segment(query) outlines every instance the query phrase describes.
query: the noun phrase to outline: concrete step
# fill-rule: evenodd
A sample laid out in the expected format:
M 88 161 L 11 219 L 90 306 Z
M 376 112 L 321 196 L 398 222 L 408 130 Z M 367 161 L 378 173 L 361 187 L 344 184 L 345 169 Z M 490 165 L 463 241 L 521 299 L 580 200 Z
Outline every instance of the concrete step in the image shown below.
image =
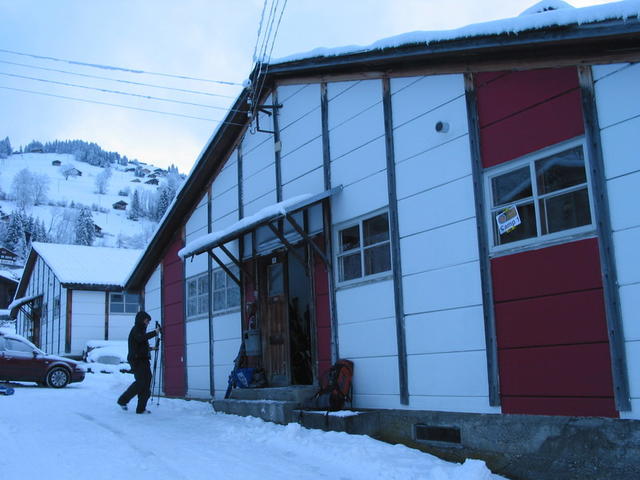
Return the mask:
M 215 411 L 230 414 L 242 416 L 252 416 L 260 418 L 266 421 L 285 425 L 291 422 L 292 412 L 299 407 L 299 403 L 294 401 L 266 400 L 254 400 L 226 399 L 214 400 L 211 402 Z
M 301 405 L 309 398 L 315 394 L 318 387 L 312 386 L 302 386 L 296 385 L 294 386 L 271 388 L 251 388 L 243 389 L 239 388 L 231 390 L 231 399 L 244 400 L 267 400 L 291 402 L 295 402 Z
M 328 431 L 344 432 L 350 434 L 367 435 L 371 436 L 375 435 L 379 428 L 379 412 L 375 411 L 362 412 L 345 410 L 334 412 L 313 411 L 299 410 L 292 410 L 291 422 L 296 422 L 307 428 L 318 429 Z

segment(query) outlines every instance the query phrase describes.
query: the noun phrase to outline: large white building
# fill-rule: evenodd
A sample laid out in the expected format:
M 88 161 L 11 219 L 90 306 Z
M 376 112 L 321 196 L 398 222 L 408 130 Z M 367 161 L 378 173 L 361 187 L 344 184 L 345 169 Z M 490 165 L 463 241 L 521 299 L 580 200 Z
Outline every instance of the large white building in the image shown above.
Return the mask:
M 640 416 L 639 217 L 640 166 L 634 139 L 640 127 L 640 27 L 637 2 L 543 12 L 448 32 L 414 34 L 379 42 L 370 48 L 302 54 L 254 72 L 253 85 L 243 91 L 212 138 L 126 285 L 143 291 L 147 309 L 165 323 L 165 393 L 175 396 L 222 399 L 241 340 L 249 350 L 244 364 L 265 370 L 269 388 L 316 385 L 320 374 L 340 357 L 355 363 L 353 408 L 382 411 L 376 434 L 419 444 L 429 427 L 452 429 L 455 446 L 482 457 L 493 449 L 506 456 L 498 437 L 507 435 L 512 453 L 526 455 L 531 446 L 518 431 L 550 437 L 572 416 L 600 419 L 581 431 L 585 438 L 603 428 L 620 456 L 602 461 L 627 468 L 639 448 L 628 445 L 633 434 L 612 433 L 623 427 L 637 432 Z M 579 449 L 581 438 L 568 439 L 561 447 Z M 554 472 L 543 460 L 537 472 Z M 633 419 L 625 425 L 604 419 Z

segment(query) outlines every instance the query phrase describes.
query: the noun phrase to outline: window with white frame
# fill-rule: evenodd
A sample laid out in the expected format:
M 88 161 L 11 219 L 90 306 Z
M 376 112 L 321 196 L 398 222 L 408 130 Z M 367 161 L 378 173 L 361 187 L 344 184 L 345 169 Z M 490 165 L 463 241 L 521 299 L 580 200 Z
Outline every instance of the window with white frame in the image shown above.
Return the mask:
M 213 269 L 213 312 L 219 312 L 240 307 L 240 289 L 236 282 L 230 277 L 227 274 L 222 268 Z M 238 278 L 239 276 L 239 268 L 233 264 L 227 267 Z
M 544 152 L 487 171 L 487 186 L 490 209 L 489 216 L 492 244 L 495 249 L 505 245 L 512 247 L 523 246 L 546 239 L 552 240 L 564 236 L 592 230 L 592 212 L 589 188 L 588 171 L 582 143 L 574 142 Z
M 139 309 L 139 295 L 127 293 L 116 293 L 112 292 L 109 296 L 110 302 L 110 313 L 115 314 L 130 314 L 137 313 Z
M 208 315 L 208 274 L 205 273 L 196 277 L 189 278 L 186 282 L 187 304 L 187 319 Z
M 346 282 L 368 277 L 372 277 L 382 274 L 391 270 L 391 251 L 389 229 L 388 212 L 380 214 L 360 220 L 339 230 L 337 242 L 339 282 Z

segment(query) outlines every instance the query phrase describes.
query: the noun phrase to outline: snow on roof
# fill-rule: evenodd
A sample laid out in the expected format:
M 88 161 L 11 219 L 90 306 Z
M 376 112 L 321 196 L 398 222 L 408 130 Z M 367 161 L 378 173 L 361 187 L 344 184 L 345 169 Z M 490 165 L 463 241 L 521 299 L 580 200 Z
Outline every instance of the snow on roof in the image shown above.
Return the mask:
M 540 30 L 552 27 L 587 24 L 609 20 L 626 20 L 630 18 L 640 16 L 640 0 L 626 0 L 618 2 L 582 8 L 566 8 L 572 6 L 558 0 L 547 0 L 538 3 L 523 12 L 520 16 L 516 17 L 470 25 L 456 29 L 439 31 L 415 31 L 379 40 L 367 46 L 349 46 L 333 48 L 317 48 L 313 50 L 292 55 L 274 60 L 271 64 L 278 64 L 302 60 L 317 57 L 328 57 L 366 52 L 415 44 L 421 44 L 428 45 L 435 42 L 504 34 L 516 34 L 531 30 Z M 555 9 L 545 11 L 545 7 Z
M 13 300 L 8 306 L 8 310 L 10 311 L 23 305 L 37 298 L 42 296 L 41 292 L 40 294 L 36 294 L 29 296 L 21 297 Z
M 20 278 L 22 273 L 22 269 L 10 270 L 2 269 L 4 270 L 0 270 L 0 277 L 2 277 L 14 282 L 18 282 Z
M 32 247 L 44 260 L 63 284 L 105 285 L 113 285 L 124 286 L 132 266 L 135 265 L 142 252 L 142 250 L 55 244 L 34 242 Z
M 312 197 L 312 194 L 303 194 L 263 208 L 254 214 L 238 221 L 223 230 L 213 232 L 197 239 L 185 245 L 177 254 L 183 259 L 194 254 L 197 250 L 216 243 L 221 239 L 235 232 L 240 232 L 245 230 L 266 220 L 277 216 L 286 214 L 289 208 L 298 205 Z

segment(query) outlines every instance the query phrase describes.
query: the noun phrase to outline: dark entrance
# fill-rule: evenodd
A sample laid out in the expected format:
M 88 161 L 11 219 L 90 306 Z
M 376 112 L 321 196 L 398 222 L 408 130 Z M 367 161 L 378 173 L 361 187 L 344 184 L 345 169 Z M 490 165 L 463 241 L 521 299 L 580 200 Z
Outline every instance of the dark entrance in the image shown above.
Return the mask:
M 311 282 L 309 273 L 307 249 L 303 246 L 296 246 L 289 252 L 274 253 L 259 260 L 258 265 L 259 278 L 260 320 L 262 330 L 263 364 L 269 386 L 274 387 L 293 385 L 308 385 L 313 383 L 312 330 L 310 309 L 311 305 Z

